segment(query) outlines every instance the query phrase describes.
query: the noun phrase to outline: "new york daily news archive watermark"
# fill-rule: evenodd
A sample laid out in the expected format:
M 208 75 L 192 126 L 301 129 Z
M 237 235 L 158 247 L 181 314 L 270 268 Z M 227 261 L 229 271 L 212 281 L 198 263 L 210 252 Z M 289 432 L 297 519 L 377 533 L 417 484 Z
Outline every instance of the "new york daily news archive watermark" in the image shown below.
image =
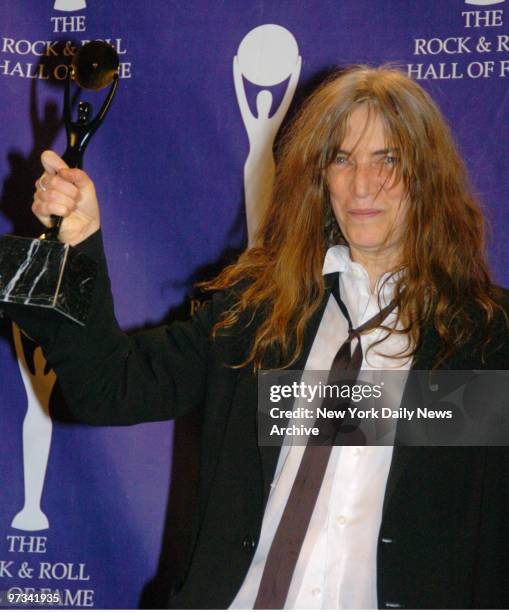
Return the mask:
M 261 446 L 322 444 L 351 445 L 385 445 L 450 446 L 509 445 L 509 371 L 437 370 L 432 371 L 414 370 L 363 370 L 356 379 L 347 371 L 330 380 L 328 371 L 289 371 L 262 371 L 258 378 L 258 441 Z

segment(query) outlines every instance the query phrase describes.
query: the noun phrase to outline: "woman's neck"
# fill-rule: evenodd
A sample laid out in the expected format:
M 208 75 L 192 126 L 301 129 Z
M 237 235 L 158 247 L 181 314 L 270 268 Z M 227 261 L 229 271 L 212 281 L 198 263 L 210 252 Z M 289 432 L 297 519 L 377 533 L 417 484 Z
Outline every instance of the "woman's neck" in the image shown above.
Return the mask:
M 363 250 L 350 247 L 350 256 L 352 260 L 362 265 L 368 273 L 370 284 L 370 289 L 374 294 L 378 279 L 384 274 L 394 270 L 401 264 L 401 254 L 393 249 L 388 249 L 384 251 L 377 250 L 375 251 Z

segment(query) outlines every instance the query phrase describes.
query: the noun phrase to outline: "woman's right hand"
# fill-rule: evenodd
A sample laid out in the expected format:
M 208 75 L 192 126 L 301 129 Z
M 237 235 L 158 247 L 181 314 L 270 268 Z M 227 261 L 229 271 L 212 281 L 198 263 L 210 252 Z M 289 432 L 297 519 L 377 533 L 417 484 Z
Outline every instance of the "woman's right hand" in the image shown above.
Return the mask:
M 51 214 L 63 217 L 59 235 L 59 240 L 74 246 L 87 238 L 100 228 L 99 207 L 94 184 L 85 172 L 79 169 L 70 169 L 63 159 L 52 151 L 45 151 L 41 156 L 41 161 L 45 171 L 37 181 L 32 210 L 39 220 L 48 228 L 52 225 Z

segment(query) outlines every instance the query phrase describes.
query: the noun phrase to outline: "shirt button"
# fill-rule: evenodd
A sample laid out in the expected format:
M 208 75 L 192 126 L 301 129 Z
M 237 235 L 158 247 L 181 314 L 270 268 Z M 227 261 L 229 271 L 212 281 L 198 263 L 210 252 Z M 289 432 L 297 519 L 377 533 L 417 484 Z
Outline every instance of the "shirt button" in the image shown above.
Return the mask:
M 242 543 L 243 550 L 249 553 L 253 551 L 254 550 L 256 546 L 256 542 L 254 538 L 250 535 L 246 535 Z
M 345 516 L 343 515 L 339 515 L 336 520 L 337 520 L 337 523 L 341 525 L 345 525 L 347 520 Z
M 357 447 L 354 447 L 352 450 L 353 455 L 357 456 L 360 455 L 361 451 L 361 449 Z
M 312 590 L 312 595 L 315 597 L 319 597 L 321 594 L 321 589 L 317 587 Z

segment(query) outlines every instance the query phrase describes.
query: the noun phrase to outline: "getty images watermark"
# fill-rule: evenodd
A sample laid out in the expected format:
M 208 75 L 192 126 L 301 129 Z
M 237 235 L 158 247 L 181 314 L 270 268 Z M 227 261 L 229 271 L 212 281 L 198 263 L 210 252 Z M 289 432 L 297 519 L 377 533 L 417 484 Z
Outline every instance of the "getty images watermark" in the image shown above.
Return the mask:
M 509 371 L 439 370 L 430 371 L 416 370 L 362 371 L 354 381 L 347 370 L 331 380 L 328 371 L 293 371 L 262 371 L 258 380 L 258 440 L 260 445 L 379 445 L 450 446 L 509 445 Z

